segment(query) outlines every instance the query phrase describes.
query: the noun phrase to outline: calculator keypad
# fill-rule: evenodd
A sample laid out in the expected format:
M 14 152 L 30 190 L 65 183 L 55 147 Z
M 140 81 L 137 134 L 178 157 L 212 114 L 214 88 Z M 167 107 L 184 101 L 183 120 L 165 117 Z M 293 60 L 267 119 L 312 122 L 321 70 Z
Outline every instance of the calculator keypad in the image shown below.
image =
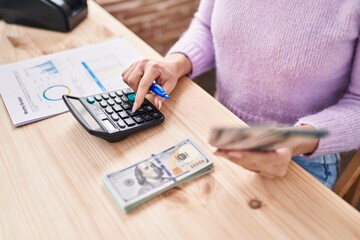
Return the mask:
M 102 115 L 100 121 L 108 120 L 113 123 L 114 126 L 117 130 L 122 131 L 139 126 L 144 125 L 148 125 L 157 120 L 163 117 L 161 113 L 146 99 L 137 111 L 133 113 L 131 110 L 132 109 L 133 101 L 135 97 L 135 93 L 132 89 L 128 88 L 129 89 L 124 89 L 110 92 L 87 97 L 86 100 L 89 105 L 98 106 L 104 111 L 104 115 Z

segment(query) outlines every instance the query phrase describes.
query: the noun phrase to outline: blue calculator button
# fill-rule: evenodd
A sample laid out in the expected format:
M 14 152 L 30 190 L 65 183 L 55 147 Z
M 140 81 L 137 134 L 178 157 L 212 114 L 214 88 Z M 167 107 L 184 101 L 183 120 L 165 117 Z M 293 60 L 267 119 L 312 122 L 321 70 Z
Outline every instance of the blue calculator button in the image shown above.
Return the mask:
M 133 102 L 134 101 L 136 96 L 135 93 L 130 93 L 132 94 L 127 95 L 128 100 Z
M 95 101 L 96 100 L 92 97 L 87 97 L 87 99 L 86 99 L 88 103 L 93 104 Z

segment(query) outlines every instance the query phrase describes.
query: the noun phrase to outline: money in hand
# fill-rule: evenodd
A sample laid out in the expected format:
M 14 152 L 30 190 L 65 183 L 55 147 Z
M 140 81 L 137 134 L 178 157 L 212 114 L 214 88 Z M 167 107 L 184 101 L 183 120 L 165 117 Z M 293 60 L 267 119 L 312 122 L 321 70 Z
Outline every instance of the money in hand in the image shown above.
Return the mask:
M 209 172 L 213 170 L 213 162 L 204 155 L 194 143 L 188 139 L 166 150 L 147 159 L 123 169 L 105 176 L 104 181 L 104 185 L 110 194 L 124 212 L 128 212 L 145 202 L 159 194 L 182 183 Z
M 214 146 L 220 149 L 237 150 L 266 151 L 273 151 L 279 148 L 295 146 L 299 144 L 303 143 L 326 136 L 329 133 L 325 130 L 307 130 L 292 128 L 257 127 L 250 128 L 246 127 L 244 128 L 217 128 L 212 130 L 209 143 Z

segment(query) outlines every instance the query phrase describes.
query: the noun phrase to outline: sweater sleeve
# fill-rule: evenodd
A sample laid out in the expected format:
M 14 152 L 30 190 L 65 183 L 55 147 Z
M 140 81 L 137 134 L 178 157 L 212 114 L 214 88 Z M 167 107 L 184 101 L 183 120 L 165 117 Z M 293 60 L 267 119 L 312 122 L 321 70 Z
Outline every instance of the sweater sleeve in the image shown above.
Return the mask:
M 346 91 L 340 100 L 336 104 L 331 106 L 316 114 L 301 118 L 295 125 L 309 124 L 313 126 L 317 129 L 326 129 L 330 132 L 328 136 L 320 140 L 318 147 L 309 157 L 314 157 L 332 153 L 342 152 L 360 148 L 360 39 L 359 37 L 353 62 L 350 82 Z
M 211 18 L 213 10 L 214 0 L 201 0 L 199 7 L 188 29 L 174 45 L 169 51 L 168 54 L 179 52 L 185 54 L 190 60 L 192 64 L 192 70 L 189 76 L 191 79 L 201 74 L 214 67 L 215 64 L 213 40 L 211 30 Z

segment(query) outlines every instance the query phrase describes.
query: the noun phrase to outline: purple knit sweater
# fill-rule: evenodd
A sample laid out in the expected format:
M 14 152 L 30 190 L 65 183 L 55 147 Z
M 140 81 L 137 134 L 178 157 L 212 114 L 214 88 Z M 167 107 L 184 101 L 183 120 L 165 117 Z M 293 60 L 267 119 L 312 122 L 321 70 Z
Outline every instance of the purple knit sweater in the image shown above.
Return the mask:
M 313 0 L 309 1 L 289 0 L 221 0 L 202 0 L 190 27 L 169 52 L 181 52 L 188 56 L 192 63 L 192 72 L 190 77 L 195 77 L 216 65 L 217 91 L 220 102 L 248 124 L 267 124 L 290 125 L 309 124 L 319 129 L 327 129 L 331 132 L 329 136 L 321 140 L 317 149 L 311 156 L 316 156 L 332 153 L 346 151 L 360 147 L 360 4 L 360 0 Z

